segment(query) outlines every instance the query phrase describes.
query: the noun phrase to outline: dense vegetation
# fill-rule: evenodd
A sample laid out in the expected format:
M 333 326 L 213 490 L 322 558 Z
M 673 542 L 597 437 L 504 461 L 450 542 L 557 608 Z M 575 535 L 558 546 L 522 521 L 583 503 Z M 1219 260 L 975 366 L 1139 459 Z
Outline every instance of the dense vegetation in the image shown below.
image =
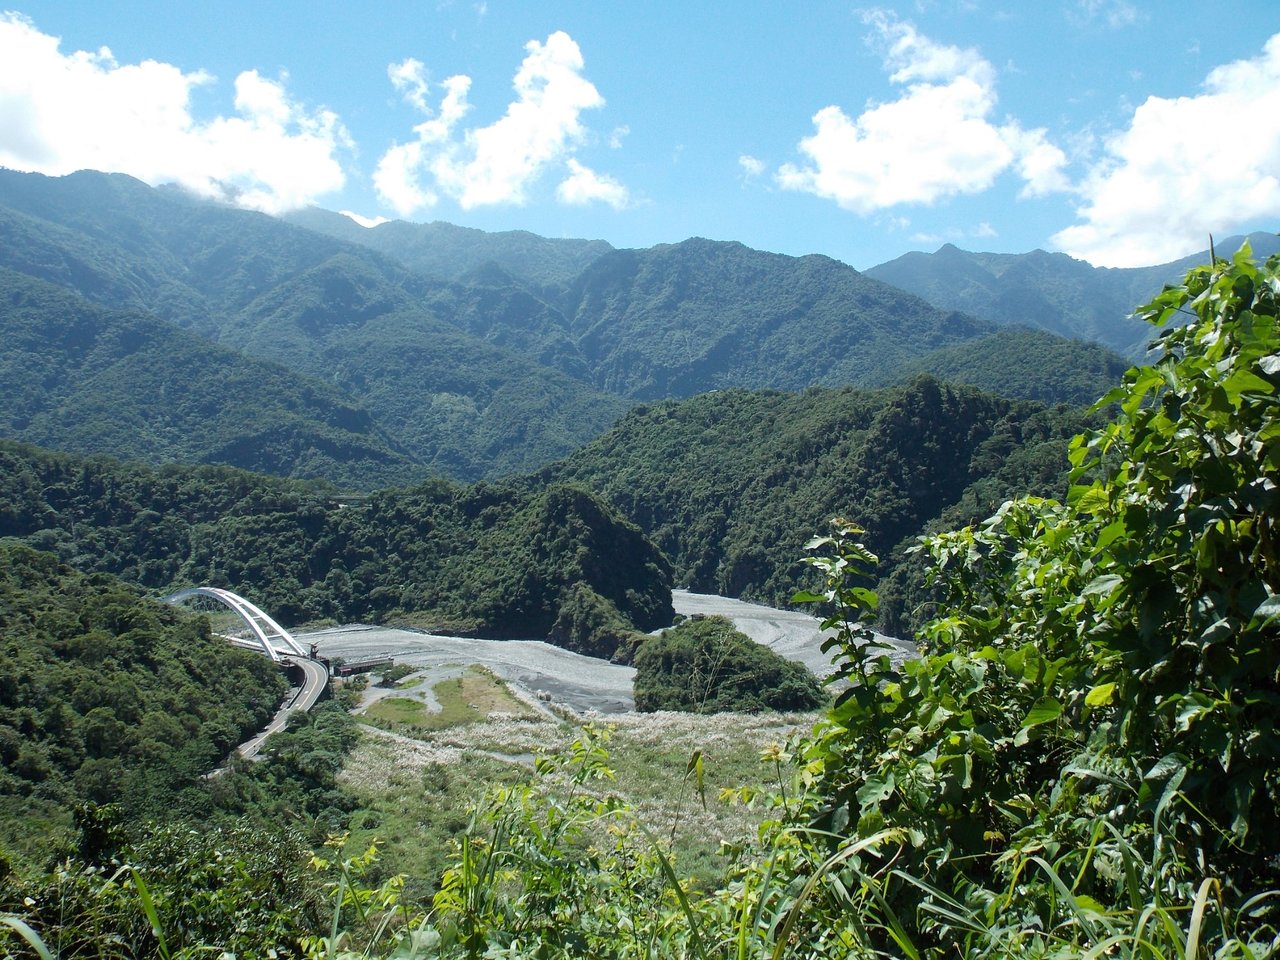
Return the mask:
M 1098 268 L 1063 254 L 1038 250 L 1024 254 L 971 253 L 947 243 L 933 254 L 914 252 L 867 270 L 868 275 L 913 293 L 943 309 L 958 310 L 1005 325 L 1031 326 L 1069 338 L 1095 341 L 1133 359 L 1141 358 L 1153 335 L 1150 327 L 1131 317 L 1135 307 L 1163 284 L 1178 281 L 1188 269 L 1208 259 L 1208 251 L 1164 265 L 1135 268 Z M 1260 233 L 1248 237 L 1255 255 L 1266 256 L 1280 249 L 1276 236 Z M 1234 237 L 1218 243 L 1218 250 L 1235 251 L 1246 238 Z
M 972 360 L 990 350 L 995 323 L 945 311 L 825 257 L 787 257 L 699 239 L 639 251 L 517 234 L 482 234 L 441 225 L 386 224 L 372 231 L 316 210 L 287 222 L 145 185 L 128 177 L 83 171 L 60 179 L 0 170 L 0 270 L 8 271 L 0 300 L 0 366 L 11 411 L 3 435 L 84 453 L 106 450 L 153 463 L 200 460 L 300 477 L 323 477 L 345 489 L 367 490 L 432 474 L 465 481 L 501 478 L 538 469 L 604 432 L 636 399 L 661 400 L 711 389 L 893 384 L 921 370 L 973 382 L 1006 395 L 1078 403 L 1114 381 L 1115 357 L 1047 333 L 1020 334 L 1025 350 L 1003 349 L 997 381 Z M 24 371 L 54 372 L 47 381 Z
M 1006 503 L 983 523 L 930 538 L 924 546 L 947 597 L 923 633 L 924 655 L 899 666 L 882 656 L 857 618 L 877 601 L 864 582 L 876 560 L 847 521 L 813 543 L 820 588 L 801 599 L 827 603 L 839 653 L 837 678 L 852 682 L 816 729 L 765 752 L 777 789 L 729 791 L 773 809 L 756 849 L 742 850 L 731 880 L 712 892 L 683 884 L 665 847 L 608 788 L 607 732 L 588 727 L 568 752 L 540 759 L 535 781 L 496 788 L 478 804 L 428 913 L 401 904 L 396 880 L 373 889 L 362 880 L 367 854 L 320 865 L 335 877 L 332 925 L 308 944 L 313 955 L 425 957 L 954 957 L 1268 957 L 1280 950 L 1280 822 L 1280 572 L 1276 526 L 1280 511 L 1280 438 L 1274 414 L 1280 387 L 1280 257 L 1259 268 L 1243 258 L 1196 270 L 1142 311 L 1151 322 L 1192 321 L 1164 332 L 1157 363 L 1130 371 L 1107 401 L 1115 418 L 1071 442 L 1072 485 L 1064 502 L 1031 496 Z M 153 931 L 139 933 L 139 953 L 195 956 L 202 940 L 168 933 L 205 929 L 183 921 L 183 900 L 154 901 L 134 874 L 91 890 L 88 912 L 37 921 L 47 941 L 65 943 L 79 936 L 78 916 L 103 917 L 96 903 L 138 902 Z M 284 946 L 270 920 L 243 952 Z M 245 932 L 223 924 L 202 942 L 218 950 Z M 686 777 L 700 790 L 702 756 L 694 754 Z M 35 934 L 15 925 L 9 943 L 38 943 Z M 113 940 L 89 941 L 97 956 L 117 955 Z
M 1084 408 L 1112 388 L 1120 379 L 1129 364 L 1110 349 L 1094 343 L 1066 339 L 1026 327 L 1011 327 L 985 337 L 934 351 L 908 363 L 892 373 L 894 380 L 921 373 L 952 383 L 973 386 L 985 392 L 1007 397 L 1035 400 L 1050 405 L 1067 404 Z
M 243 364 L 273 361 L 301 379 L 289 387 L 272 379 L 232 397 L 268 416 L 245 434 L 244 444 L 290 425 L 278 415 L 285 400 L 255 395 L 278 386 L 286 398 L 300 392 L 340 397 L 339 406 L 368 413 L 380 438 L 419 468 L 466 480 L 532 469 L 564 454 L 607 427 L 626 404 L 573 377 L 528 359 L 521 344 L 503 348 L 501 337 L 473 337 L 451 320 L 466 314 L 473 290 L 408 272 L 381 255 L 265 216 L 199 200 L 174 189 L 153 189 L 126 176 L 83 171 L 60 179 L 0 170 L 0 266 L 73 292 L 96 305 L 176 325 L 223 346 L 210 357 L 209 381 L 189 374 L 166 382 L 170 402 L 185 407 L 208 401 L 232 350 Z M 488 297 L 485 310 L 519 324 L 532 320 L 527 293 L 499 290 Z M 173 439 L 143 432 L 133 441 L 153 463 L 170 461 L 182 453 Z M 55 408 L 41 408 L 48 416 L 47 432 L 89 453 L 68 414 Z M 379 487 L 390 477 L 384 470 L 363 478 L 353 466 L 328 478 L 360 490 Z M 236 444 L 224 444 L 222 463 L 251 467 Z M 60 320 L 57 306 L 31 322 L 54 328 Z M 120 390 L 111 385 L 100 401 L 104 409 Z
M 107 572 L 160 591 L 199 583 L 225 586 L 251 599 L 288 624 L 323 619 L 378 621 L 413 615 L 419 621 L 494 637 L 552 638 L 574 649 L 608 657 L 632 629 L 648 630 L 671 622 L 670 574 L 667 562 L 641 533 L 586 492 L 561 485 L 459 487 L 439 480 L 401 491 L 385 491 L 356 502 L 336 501 L 322 489 L 224 468 L 145 468 L 99 458 L 79 458 L 0 441 L 0 532 L 54 553 L 85 572 Z
M 884 628 L 908 634 L 926 597 L 903 549 L 930 524 L 972 522 L 1021 489 L 1050 495 L 1065 492 L 1065 441 L 1086 422 L 1079 411 L 1015 402 L 926 378 L 883 392 L 814 388 L 802 394 L 731 391 L 640 407 L 602 438 L 532 480 L 463 488 L 440 482 L 372 495 L 342 508 L 322 488 L 288 484 L 226 470 L 145 469 L 0 445 L 3 530 L 84 567 L 118 574 L 152 588 L 210 582 L 229 585 L 291 622 L 324 619 L 369 619 L 423 612 L 438 625 L 496 636 L 540 636 L 582 652 L 608 656 L 632 646 L 631 631 L 664 625 L 665 602 L 628 599 L 629 593 L 652 598 L 666 564 L 635 533 L 626 533 L 588 496 L 549 493 L 549 487 L 578 486 L 594 490 L 647 535 L 672 561 L 676 581 L 695 590 L 783 603 L 805 573 L 797 558 L 811 531 L 848 505 L 866 520 L 870 545 L 885 558 Z M 578 548 L 625 561 L 578 563 Z
M 0 268 L 0 335 L 6 346 L 0 354 L 0 432 L 12 438 L 83 453 L 109 453 L 122 459 L 226 463 L 274 475 L 325 479 L 349 489 L 403 483 L 426 476 L 427 468 L 400 451 L 364 410 L 328 382 L 302 377 L 276 364 L 256 360 L 143 314 L 109 311 L 51 284 Z
M 358 225 L 348 216 L 314 208 L 286 214 L 286 220 L 342 240 L 368 247 L 395 260 L 407 269 L 448 280 L 463 280 L 493 265 L 536 288 L 551 289 L 572 279 L 597 258 L 613 248 L 603 240 L 547 238 L 523 231 L 488 232 L 437 221 L 430 223 L 391 221 L 368 228 Z
M 836 917 L 814 900 L 804 928 L 836 921 L 866 943 L 911 942 L 923 953 L 1058 953 L 1065 946 L 1154 957 L 1161 942 L 1196 954 L 1195 940 L 1222 946 L 1224 956 L 1270 955 L 1280 946 L 1278 828 L 1280 793 L 1280 557 L 1276 550 L 1276 519 L 1280 514 L 1280 438 L 1274 412 L 1280 385 L 1280 257 L 1258 270 L 1246 251 L 1234 263 L 1196 270 L 1141 311 L 1151 322 L 1193 321 L 1162 333 L 1158 363 L 1131 371 L 1107 400 L 1120 404 L 1115 421 L 1072 442 L 1073 485 L 1066 503 L 1030 497 L 1008 503 L 983 524 L 932 538 L 926 546 L 948 591 L 948 605 L 923 633 L 927 655 L 898 670 L 857 644 L 860 630 L 845 629 L 846 672 L 865 682 L 838 703 L 819 735 L 797 745 L 798 758 L 818 779 L 804 811 L 841 836 L 816 842 L 836 871 L 857 878 L 850 916 Z M 828 573 L 828 596 L 844 610 L 871 599 L 849 585 L 848 574 L 869 559 L 843 532 L 819 566 Z
M 698 713 L 813 710 L 825 700 L 819 683 L 804 666 L 784 658 L 736 630 L 730 621 L 720 617 L 693 618 L 667 629 L 640 645 L 634 659 L 636 670 L 634 693 L 637 711 L 675 710 Z
M 122 803 L 137 817 L 162 817 L 187 789 L 272 716 L 283 691 L 283 678 L 270 662 L 210 636 L 207 622 L 190 618 L 143 598 L 138 590 L 106 575 L 86 575 L 61 564 L 53 556 L 21 546 L 0 544 L 0 795 L 0 847 L 24 856 L 49 856 L 46 844 L 69 826 L 70 810 L 79 802 Z
M 1054 495 L 1066 492 L 1066 442 L 1087 420 L 1080 411 L 1012 401 L 923 377 L 901 387 L 880 392 L 814 388 L 799 394 L 724 390 L 685 401 L 639 406 L 608 433 L 543 474 L 544 479 L 582 484 L 598 491 L 651 536 L 673 561 L 676 582 L 693 590 L 784 603 L 806 575 L 798 559 L 809 536 L 834 514 L 846 512 L 861 517 L 871 546 L 887 560 L 879 572 L 886 577 L 905 561 L 897 546 L 911 543 L 927 524 L 945 515 L 950 523 L 978 520 L 1020 490 Z M 883 619 L 890 633 L 904 629 L 921 598 L 917 585 L 903 582 L 887 596 Z

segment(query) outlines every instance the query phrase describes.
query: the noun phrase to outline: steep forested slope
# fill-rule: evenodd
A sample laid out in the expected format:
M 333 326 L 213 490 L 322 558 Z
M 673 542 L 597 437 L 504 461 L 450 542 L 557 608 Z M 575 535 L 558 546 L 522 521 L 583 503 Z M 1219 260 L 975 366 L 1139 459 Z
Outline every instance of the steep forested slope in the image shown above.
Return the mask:
M 451 479 L 470 480 L 529 471 L 564 455 L 604 430 L 627 408 L 627 402 L 536 360 L 564 336 L 544 322 L 545 306 L 516 287 L 481 288 L 426 284 L 412 277 L 387 278 L 386 271 L 349 254 L 340 254 L 271 289 L 228 320 L 219 338 L 253 354 L 271 356 L 302 373 L 327 378 L 372 410 L 381 426 L 416 459 Z M 501 319 L 519 332 L 506 336 L 487 325 L 467 323 L 476 313 Z M 547 357 L 559 367 L 560 356 Z
M 979 517 L 1016 491 L 1057 492 L 1065 482 L 1066 440 L 1081 428 L 1083 413 L 1010 400 L 922 377 L 903 387 L 880 391 L 810 389 L 801 393 L 723 391 L 682 401 L 637 407 L 611 431 L 545 473 L 544 479 L 580 483 L 599 491 L 654 538 L 673 560 L 677 582 L 698 590 L 784 603 L 808 575 L 800 562 L 805 542 L 838 515 L 867 527 L 867 543 L 886 560 L 882 574 L 902 561 L 893 551 L 947 509 Z M 890 602 L 886 621 L 897 630 L 900 615 Z
M 327 379 L 347 395 L 341 403 L 365 408 L 376 424 L 421 465 L 464 480 L 534 469 L 602 432 L 626 405 L 622 400 L 601 394 L 579 379 L 537 363 L 540 354 L 527 334 L 505 339 L 481 323 L 450 323 L 483 311 L 524 330 L 545 306 L 516 285 L 491 286 L 478 295 L 472 288 L 415 275 L 378 254 L 266 216 L 198 200 L 175 190 L 156 190 L 128 177 L 85 172 L 58 179 L 0 170 L 0 266 L 64 287 L 101 306 L 145 312 L 196 332 L 226 348 L 279 363 L 304 376 Z M 367 488 L 387 478 L 375 475 L 357 485 Z
M 872 386 L 894 383 L 923 370 L 1010 395 L 1084 403 L 1106 388 L 1118 365 L 1098 351 L 1040 332 L 993 339 L 996 323 L 945 311 L 823 256 L 788 257 L 700 239 L 643 250 L 613 250 L 591 243 L 388 224 L 370 231 L 314 211 L 289 222 L 200 200 L 175 189 L 153 189 L 131 178 L 86 171 L 58 179 L 0 170 L 0 267 L 59 286 L 98 306 L 170 322 L 225 348 L 203 359 L 194 340 L 156 333 L 146 341 L 181 343 L 182 365 L 153 363 L 145 348 L 133 358 L 122 340 L 116 369 L 81 379 L 76 397 L 32 393 L 25 418 L 45 417 L 44 431 L 9 434 L 87 450 L 96 432 L 71 421 L 113 407 L 126 378 L 158 397 L 179 376 L 209 409 L 220 377 L 232 381 L 217 414 L 229 427 L 209 450 L 155 441 L 167 428 L 144 415 L 120 453 L 160 460 L 181 455 L 328 479 L 366 489 L 405 474 L 377 467 L 375 455 L 331 438 L 327 445 L 263 423 L 263 404 L 302 409 L 292 397 L 311 395 L 345 425 L 346 411 L 367 410 L 369 433 L 420 468 L 461 480 L 492 479 L 537 469 L 601 434 L 631 403 L 736 387 L 796 390 L 815 384 Z M 228 369 L 249 370 L 225 350 L 282 366 L 274 380 L 255 391 Z M 63 365 L 59 352 L 0 347 L 0 361 Z M 61 318 L 28 312 L 24 321 L 52 332 Z M 432 257 L 452 263 L 447 280 L 432 274 Z M 339 236 L 322 235 L 297 223 L 317 223 Z
M 41 826 L 46 827 L 45 840 L 70 822 L 70 805 L 82 800 L 125 803 L 134 816 L 162 816 L 177 792 L 193 783 L 272 716 L 285 684 L 276 667 L 267 660 L 210 636 L 206 624 L 140 596 L 140 591 L 108 576 L 79 573 L 47 554 L 0 541 L 0 826 L 26 825 L 20 833 L 0 837 L 0 848 L 35 853 Z
M 617 623 L 646 630 L 671 622 L 669 564 L 639 530 L 585 491 L 554 484 L 461 487 L 439 480 L 401 491 L 383 491 L 357 503 L 338 502 L 314 487 L 224 468 L 148 468 L 70 456 L 0 441 L 0 533 L 52 552 L 84 571 L 110 573 L 161 591 L 198 583 L 225 586 L 258 602 L 287 624 L 320 618 L 377 621 L 413 614 L 417 619 L 489 636 L 546 638 L 586 652 L 612 656 Z M 585 603 L 599 615 L 573 620 L 572 609 Z
M 918 374 L 927 374 L 941 380 L 975 387 L 986 392 L 1010 398 L 1034 400 L 1049 404 L 1088 406 L 1115 386 L 1130 364 L 1116 352 L 1097 343 L 1067 339 L 1041 330 L 1022 327 L 1009 327 L 980 338 L 937 350 L 906 362 L 889 376 L 873 381 L 871 385 L 888 385 Z
M 1032 326 L 1072 338 L 1094 340 L 1134 360 L 1144 352 L 1153 330 L 1129 315 L 1164 284 L 1176 281 L 1191 267 L 1209 260 L 1208 250 L 1168 264 L 1137 268 L 1099 268 L 1063 254 L 1038 250 L 1024 254 L 970 253 L 948 243 L 932 254 L 913 252 L 865 271 L 868 275 L 914 293 L 941 308 L 962 311 L 1000 323 Z M 1255 234 L 1248 237 L 1257 256 L 1266 256 L 1280 248 L 1280 241 L 1272 234 Z M 1217 254 L 1230 256 L 1246 238 L 1235 236 L 1217 244 Z
M 568 282 L 597 258 L 613 248 L 606 241 L 542 237 L 525 231 L 488 232 L 437 221 L 431 223 L 387 222 L 366 229 L 344 215 L 315 208 L 310 208 L 285 215 L 286 220 L 330 236 L 367 247 L 395 260 L 407 269 L 440 278 L 458 280 L 492 264 L 513 276 L 536 287 L 547 288 Z
M 252 359 L 143 314 L 103 309 L 51 284 L 0 268 L 0 430 L 4 435 L 74 452 L 99 453 L 152 462 L 222 463 L 282 476 L 325 478 L 345 487 L 368 488 L 419 479 L 428 471 L 397 448 L 363 408 L 325 381 L 294 375 L 280 365 Z
M 730 387 L 797 389 L 814 384 L 862 384 L 916 356 L 993 331 L 991 323 L 933 309 L 915 297 L 863 276 L 848 266 L 822 256 L 796 258 L 756 251 L 739 244 L 694 239 L 644 250 L 619 250 L 601 256 L 579 276 L 561 300 L 574 336 L 600 388 L 645 400 L 689 396 L 708 390 Z

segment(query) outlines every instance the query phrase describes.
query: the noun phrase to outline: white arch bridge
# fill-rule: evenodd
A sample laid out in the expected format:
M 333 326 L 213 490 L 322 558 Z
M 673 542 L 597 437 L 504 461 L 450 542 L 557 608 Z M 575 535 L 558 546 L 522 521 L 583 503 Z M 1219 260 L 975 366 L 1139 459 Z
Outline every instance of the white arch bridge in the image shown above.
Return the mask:
M 264 654 L 276 662 L 295 657 L 308 658 L 308 652 L 293 637 L 289 632 L 253 603 L 228 590 L 212 587 L 197 587 L 180 591 L 164 598 L 163 602 L 174 605 L 196 597 L 211 598 L 238 614 L 253 634 L 252 638 L 226 636 L 229 642 Z
M 270 734 L 284 728 L 291 712 L 309 710 L 328 690 L 329 676 L 327 664 L 314 658 L 289 632 L 253 603 L 228 590 L 212 587 L 197 587 L 180 591 L 162 599 L 173 606 L 198 597 L 209 598 L 232 610 L 243 620 L 253 636 L 249 637 L 223 636 L 231 643 L 263 654 L 284 668 L 301 670 L 302 680 L 295 693 L 282 706 L 268 727 L 237 749 L 246 757 L 253 757 Z

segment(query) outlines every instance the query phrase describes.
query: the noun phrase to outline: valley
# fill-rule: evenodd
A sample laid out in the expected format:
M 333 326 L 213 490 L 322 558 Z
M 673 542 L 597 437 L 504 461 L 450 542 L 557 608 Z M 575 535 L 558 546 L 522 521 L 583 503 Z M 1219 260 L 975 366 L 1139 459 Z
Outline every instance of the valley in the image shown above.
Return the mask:
M 579 714 L 614 715 L 633 711 L 632 684 L 635 671 L 632 667 L 574 653 L 541 641 L 517 640 L 502 641 L 444 636 L 392 628 L 356 625 L 296 633 L 301 643 L 316 643 L 321 656 L 355 661 L 392 656 L 397 664 L 414 668 L 424 698 L 437 681 L 453 677 L 473 664 L 493 672 L 532 704 L 544 702 L 543 693 L 555 704 Z M 781 610 L 729 598 L 672 590 L 672 603 L 677 616 L 725 616 L 742 633 L 789 659 L 799 662 L 821 678 L 831 672 L 830 658 L 820 650 L 823 637 L 817 618 L 797 610 Z M 912 645 L 877 634 L 877 639 L 896 648 L 898 659 L 912 656 Z M 374 697 L 383 695 L 383 691 L 371 691 Z
M 464 957 L 555 940 L 563 956 L 599 953 L 619 929 L 648 932 L 657 955 L 710 956 L 701 938 L 750 956 L 834 941 L 941 958 L 957 943 L 942 913 L 961 910 L 975 937 L 1027 946 L 1028 931 L 1052 930 L 1070 950 L 1157 909 L 1184 944 L 1183 915 L 1210 902 L 1240 930 L 1273 931 L 1276 833 L 1276 532 L 1277 257 L 1104 271 L 1054 254 L 982 255 L 947 248 L 861 272 L 824 256 L 789 257 L 698 237 L 646 249 L 400 222 L 365 228 L 323 210 L 274 218 L 93 170 L 55 178 L 0 169 L 0 947 L 65 937 L 68 958 L 128 939 L 136 956 L 195 957 L 230 929 L 241 955 L 295 955 Z M 252 761 L 234 756 L 217 778 L 205 775 L 271 718 L 284 684 L 269 662 L 226 644 L 207 615 L 165 607 L 159 598 L 202 583 L 242 593 L 334 662 L 393 658 L 397 669 L 334 683 L 334 698 L 280 722 Z M 1022 926 L 998 935 L 977 922 L 1009 910 Z M 1139 365 L 1155 322 L 1165 324 L 1153 367 Z M 924 950 L 913 950 L 896 918 L 915 917 Z M 1134 321 L 1118 305 L 1155 295 Z

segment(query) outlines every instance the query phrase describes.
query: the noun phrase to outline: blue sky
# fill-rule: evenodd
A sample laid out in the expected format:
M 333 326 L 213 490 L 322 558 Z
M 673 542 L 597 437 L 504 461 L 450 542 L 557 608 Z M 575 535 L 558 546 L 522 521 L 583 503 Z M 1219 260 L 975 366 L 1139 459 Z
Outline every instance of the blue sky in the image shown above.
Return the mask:
M 973 251 L 1061 250 L 1101 266 L 1160 263 L 1206 247 L 1208 236 L 1280 228 L 1280 4 L 1273 0 L 1202 3 L 1129 0 L 926 0 L 877 6 L 822 2 L 396 2 L 17 2 L 0 20 L 0 166 L 58 175 L 85 167 L 123 171 L 153 183 L 176 182 L 271 213 L 309 203 L 374 219 L 443 220 L 488 230 L 525 229 L 548 236 L 600 238 L 626 248 L 706 236 L 789 254 L 824 253 L 861 268 L 948 242 Z

